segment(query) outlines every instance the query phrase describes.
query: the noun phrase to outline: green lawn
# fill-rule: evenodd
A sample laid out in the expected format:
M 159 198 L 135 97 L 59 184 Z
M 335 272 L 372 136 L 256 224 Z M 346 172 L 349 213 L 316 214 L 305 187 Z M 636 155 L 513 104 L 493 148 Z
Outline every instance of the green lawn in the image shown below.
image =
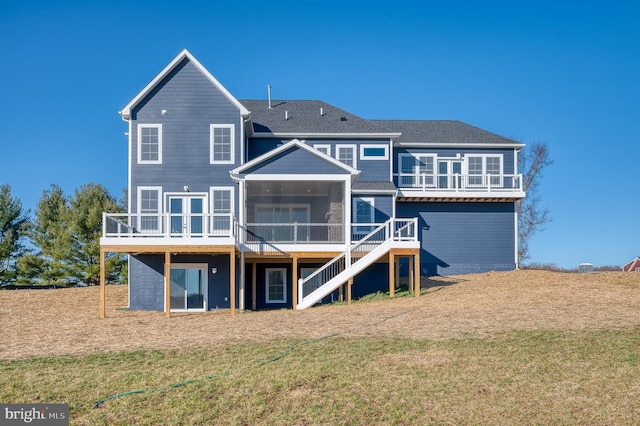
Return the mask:
M 160 424 L 164 425 L 281 424 L 554 424 L 640 424 L 640 326 L 631 329 L 575 332 L 545 331 L 519 331 L 486 339 L 472 338 L 436 341 L 395 338 L 337 336 L 315 341 L 277 341 L 269 344 L 241 343 L 186 351 L 137 351 L 73 357 L 42 358 L 14 361 L 0 361 L 0 402 L 25 403 L 53 402 L 70 404 L 71 424 Z M 123 395 L 94 408 L 96 402 L 121 393 Z M 123 394 L 134 390 L 146 390 L 136 394 Z M 193 380 L 180 386 L 171 386 Z

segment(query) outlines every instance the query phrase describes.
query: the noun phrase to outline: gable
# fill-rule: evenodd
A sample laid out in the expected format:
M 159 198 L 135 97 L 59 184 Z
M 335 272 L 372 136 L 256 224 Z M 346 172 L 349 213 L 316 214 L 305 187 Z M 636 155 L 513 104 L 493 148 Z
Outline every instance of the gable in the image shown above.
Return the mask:
M 268 174 L 272 175 L 279 174 L 334 174 L 346 175 L 350 174 L 346 169 L 335 164 L 328 158 L 322 158 L 324 155 L 320 153 L 314 153 L 294 145 L 244 170 L 242 174 Z
M 120 114 L 124 120 L 129 120 L 133 109 L 137 107 L 139 103 L 148 98 L 152 92 L 157 92 L 158 86 L 163 84 L 171 74 L 175 76 L 176 68 L 183 67 L 186 63 L 190 63 L 211 86 L 232 104 L 241 115 L 248 117 L 249 113 L 246 108 L 211 75 L 207 69 L 202 66 L 185 48 L 181 53 L 177 55 L 174 59 L 121 110 Z

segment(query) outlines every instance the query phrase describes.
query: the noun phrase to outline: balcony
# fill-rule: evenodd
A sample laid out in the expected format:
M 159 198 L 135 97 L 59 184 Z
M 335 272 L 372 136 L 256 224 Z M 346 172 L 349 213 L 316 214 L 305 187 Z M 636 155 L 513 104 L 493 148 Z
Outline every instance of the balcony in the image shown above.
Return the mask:
M 417 199 L 424 201 L 467 201 L 471 200 L 482 201 L 514 201 L 525 196 L 522 186 L 523 178 L 522 174 L 507 175 L 503 174 L 486 174 L 482 175 L 476 174 L 435 174 L 398 173 L 394 174 L 399 192 L 399 199 L 406 201 Z

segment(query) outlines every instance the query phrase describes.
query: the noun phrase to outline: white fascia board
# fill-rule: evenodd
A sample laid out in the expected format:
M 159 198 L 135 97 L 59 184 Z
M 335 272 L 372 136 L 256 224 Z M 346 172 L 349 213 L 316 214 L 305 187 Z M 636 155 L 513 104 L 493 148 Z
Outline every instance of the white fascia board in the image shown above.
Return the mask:
M 130 120 L 131 111 L 135 106 L 140 101 L 163 79 L 185 58 L 189 59 L 204 76 L 231 102 L 239 109 L 241 115 L 245 117 L 249 115 L 249 111 L 223 86 L 220 83 L 187 49 L 184 49 L 148 84 L 119 112 L 124 120 Z
M 235 175 L 236 178 L 247 181 L 349 181 L 351 176 L 349 175 L 338 175 L 316 174 L 250 174 L 248 175 Z
M 497 143 L 457 143 L 453 144 L 435 143 L 413 142 L 398 142 L 393 145 L 397 147 L 401 147 L 428 148 L 514 148 L 521 149 L 525 147 L 525 144 L 519 143 L 503 143 L 505 144 Z
M 275 138 L 326 138 L 337 139 L 348 138 L 357 139 L 380 138 L 388 138 L 399 137 L 401 133 L 284 133 L 276 132 L 278 133 L 264 132 L 253 132 L 252 137 Z

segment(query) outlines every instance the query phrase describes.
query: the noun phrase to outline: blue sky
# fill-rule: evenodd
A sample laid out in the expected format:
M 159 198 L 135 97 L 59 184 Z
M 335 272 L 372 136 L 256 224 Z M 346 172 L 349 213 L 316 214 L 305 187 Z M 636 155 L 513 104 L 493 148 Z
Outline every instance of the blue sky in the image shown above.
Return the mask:
M 68 193 L 88 182 L 102 183 L 118 198 L 127 181 L 125 124 L 116 113 L 185 47 L 237 98 L 266 98 L 266 84 L 272 84 L 274 98 L 321 99 L 367 119 L 457 119 L 524 143 L 548 142 L 554 163 L 545 173 L 540 190 L 543 205 L 550 209 L 553 220 L 531 243 L 532 261 L 574 267 L 583 261 L 598 265 L 623 264 L 640 254 L 640 200 L 637 189 L 640 179 L 640 116 L 640 3 L 629 1 L 538 1 L 534 2 L 458 1 L 233 1 L 39 2 L 3 2 L 0 9 L 0 183 L 8 183 L 25 208 L 34 210 L 42 191 L 57 183 Z

